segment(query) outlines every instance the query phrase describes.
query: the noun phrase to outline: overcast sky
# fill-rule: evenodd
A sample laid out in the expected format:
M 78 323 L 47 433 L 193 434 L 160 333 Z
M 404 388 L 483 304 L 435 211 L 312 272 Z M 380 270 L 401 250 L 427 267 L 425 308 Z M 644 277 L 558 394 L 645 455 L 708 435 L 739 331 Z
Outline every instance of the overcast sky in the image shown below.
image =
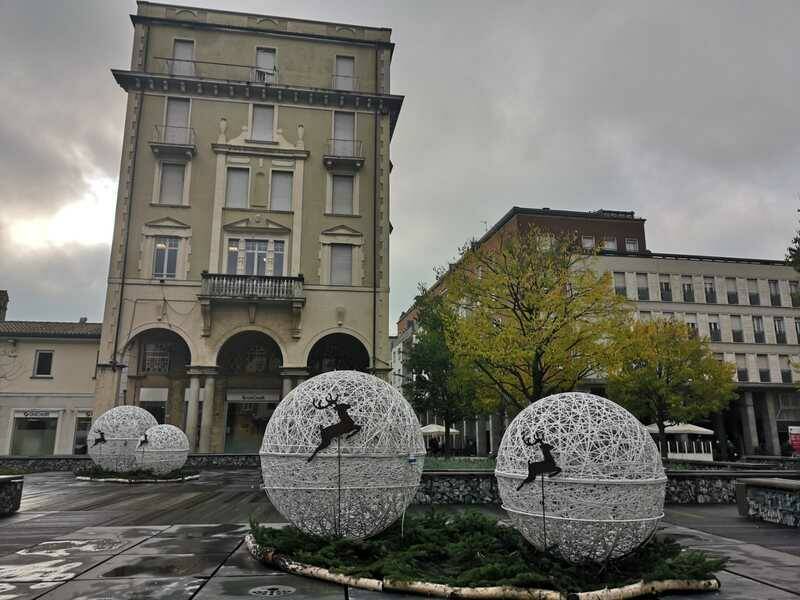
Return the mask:
M 391 322 L 411 302 L 418 281 L 432 281 L 432 267 L 446 263 L 466 239 L 480 235 L 513 205 L 584 210 L 603 208 L 630 210 L 647 219 L 648 246 L 659 251 L 781 259 L 795 228 L 800 187 L 800 5 L 796 2 L 743 2 L 565 2 L 301 1 L 226 0 L 215 5 L 232 10 L 391 27 L 396 48 L 392 66 L 392 91 L 406 96 L 392 145 Z M 9 319 L 76 320 L 81 316 L 101 320 L 121 147 L 125 97 L 108 70 L 129 67 L 134 2 L 102 0 L 0 0 L 0 287 L 10 291 Z

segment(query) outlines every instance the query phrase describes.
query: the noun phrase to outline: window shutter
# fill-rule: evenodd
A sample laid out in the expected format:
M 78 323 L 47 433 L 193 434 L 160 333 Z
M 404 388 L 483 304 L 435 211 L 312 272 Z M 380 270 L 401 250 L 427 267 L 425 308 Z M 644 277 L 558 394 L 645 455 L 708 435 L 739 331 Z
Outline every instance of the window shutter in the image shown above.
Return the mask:
M 352 246 L 343 244 L 331 244 L 331 279 L 330 283 L 333 285 L 352 285 Z
M 248 208 L 249 183 L 249 172 L 247 169 L 233 168 L 229 168 L 227 172 L 226 197 L 226 206 L 234 208 Z
M 251 134 L 254 140 L 263 141 L 273 141 L 273 126 L 274 108 L 271 106 L 265 106 L 253 105 L 253 125 Z
M 194 42 L 187 40 L 175 40 L 173 50 L 173 74 L 178 75 L 194 76 L 195 72 L 193 60 L 194 60 Z
M 334 153 L 339 156 L 352 156 L 354 153 L 354 146 L 353 142 L 354 138 L 355 116 L 354 113 L 342 112 L 334 112 Z
M 351 91 L 354 90 L 354 57 L 336 56 L 335 89 Z
M 178 205 L 182 204 L 184 183 L 185 166 L 177 164 L 161 164 L 161 182 L 159 198 L 159 203 L 163 204 Z
M 291 210 L 292 180 L 293 174 L 288 172 L 273 171 L 271 178 L 270 203 L 270 210 L 287 211 Z
M 332 189 L 332 213 L 337 214 L 349 215 L 353 214 L 353 205 L 354 177 L 350 176 L 334 175 Z
M 188 131 L 189 117 L 189 110 L 190 104 L 188 99 L 176 98 L 167 98 L 166 121 L 166 129 L 165 142 L 170 143 L 183 144 L 188 143 L 189 139 Z

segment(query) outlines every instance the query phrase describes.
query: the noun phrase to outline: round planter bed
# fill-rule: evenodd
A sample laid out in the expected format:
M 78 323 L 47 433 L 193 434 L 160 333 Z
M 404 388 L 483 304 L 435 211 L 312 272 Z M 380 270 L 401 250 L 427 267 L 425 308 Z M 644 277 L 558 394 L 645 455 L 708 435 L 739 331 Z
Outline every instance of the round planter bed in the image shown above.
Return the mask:
M 671 540 L 655 540 L 627 557 L 602 565 L 572 565 L 537 552 L 515 531 L 483 515 L 450 515 L 444 516 L 407 517 L 404 529 L 398 524 L 372 539 L 357 541 L 312 539 L 289 527 L 281 529 L 254 526 L 245 539 L 248 550 L 260 562 L 285 572 L 366 590 L 416 594 L 444 598 L 552 600 L 620 600 L 670 592 L 716 591 L 721 587 L 712 572 L 721 568 L 725 561 L 683 549 Z
M 10 515 L 18 510 L 20 506 L 24 481 L 23 475 L 0 475 L 0 516 Z

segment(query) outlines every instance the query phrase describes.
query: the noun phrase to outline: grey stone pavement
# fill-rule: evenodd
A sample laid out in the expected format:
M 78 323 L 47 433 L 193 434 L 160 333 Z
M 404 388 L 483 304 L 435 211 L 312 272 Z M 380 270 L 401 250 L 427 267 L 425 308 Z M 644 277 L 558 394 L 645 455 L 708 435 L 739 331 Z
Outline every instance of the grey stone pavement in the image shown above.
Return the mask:
M 272 571 L 251 559 L 241 541 L 251 514 L 262 522 L 279 524 L 283 521 L 259 488 L 260 478 L 256 471 L 216 472 L 207 470 L 198 481 L 172 484 L 107 484 L 77 481 L 70 472 L 26 475 L 22 507 L 17 514 L 0 520 L 0 600 L 82 600 L 213 599 L 270 597 L 331 600 L 346 598 L 342 587 Z M 718 577 L 724 586 L 721 593 L 680 595 L 671 597 L 731 600 L 800 600 L 800 530 L 753 522 L 738 516 L 734 506 L 697 506 L 668 507 L 663 532 L 677 537 L 685 544 L 729 556 L 732 561 Z M 380 598 L 411 599 L 419 596 L 383 594 L 350 589 L 349 598 L 363 600 Z

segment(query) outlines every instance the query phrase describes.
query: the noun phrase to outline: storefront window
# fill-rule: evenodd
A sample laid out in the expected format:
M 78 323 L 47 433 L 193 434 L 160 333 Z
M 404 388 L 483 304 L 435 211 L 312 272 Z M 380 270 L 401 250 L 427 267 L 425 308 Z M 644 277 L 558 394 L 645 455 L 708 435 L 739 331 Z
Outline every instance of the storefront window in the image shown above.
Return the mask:
M 88 449 L 87 440 L 88 433 L 91 427 L 92 417 L 77 417 L 75 424 L 75 432 L 73 448 L 73 454 L 80 455 L 87 454 Z
M 50 417 L 20 416 L 14 418 L 14 428 L 12 436 L 12 443 L 11 454 L 29 456 L 52 455 L 54 450 L 58 417 Z
M 228 404 L 225 446 L 225 453 L 257 453 L 260 448 L 267 423 L 275 408 L 274 404 L 261 402 L 249 403 L 232 402 Z
M 140 407 L 150 413 L 156 420 L 160 424 L 165 424 L 166 402 L 164 401 L 140 401 Z

